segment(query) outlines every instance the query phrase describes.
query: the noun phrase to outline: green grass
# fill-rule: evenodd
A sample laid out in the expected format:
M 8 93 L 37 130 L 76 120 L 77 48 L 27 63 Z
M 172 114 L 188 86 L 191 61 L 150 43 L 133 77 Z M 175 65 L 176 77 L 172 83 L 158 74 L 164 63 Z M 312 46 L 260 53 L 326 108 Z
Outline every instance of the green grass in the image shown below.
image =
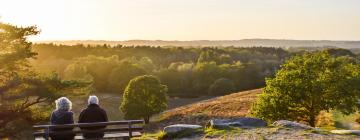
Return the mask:
M 204 134 L 205 132 L 205 137 L 226 137 L 241 133 L 242 131 L 242 129 L 237 127 L 229 127 L 225 129 L 219 129 L 211 127 L 207 127 L 206 129 L 205 127 Z
M 168 134 L 163 131 L 160 131 L 156 133 L 146 133 L 144 134 L 140 137 L 136 138 L 132 138 L 132 140 L 152 140 L 171 139 L 180 138 L 189 137 L 193 136 L 198 135 L 206 137 L 212 137 L 223 138 L 230 137 L 243 132 L 244 131 L 240 128 L 235 127 L 231 127 L 223 129 L 218 129 L 210 127 L 208 127 L 204 129 L 190 130 L 185 130 L 179 133 L 173 134 Z
M 277 134 L 281 128 L 280 127 L 268 126 L 269 130 L 268 133 L 271 134 Z
M 163 131 L 160 131 L 156 133 L 146 133 L 144 134 L 140 137 L 136 138 L 132 138 L 132 140 L 156 140 L 167 139 L 182 138 L 196 135 L 203 134 L 204 132 L 204 130 L 200 128 L 201 129 L 191 130 L 185 130 L 175 134 L 169 134 Z
M 319 127 L 321 130 L 329 131 L 337 129 L 335 126 L 323 126 Z
M 159 131 L 159 132 L 151 134 L 150 133 L 146 133 L 141 136 L 142 137 L 132 138 L 132 140 L 160 140 L 164 138 L 166 134 L 164 131 Z

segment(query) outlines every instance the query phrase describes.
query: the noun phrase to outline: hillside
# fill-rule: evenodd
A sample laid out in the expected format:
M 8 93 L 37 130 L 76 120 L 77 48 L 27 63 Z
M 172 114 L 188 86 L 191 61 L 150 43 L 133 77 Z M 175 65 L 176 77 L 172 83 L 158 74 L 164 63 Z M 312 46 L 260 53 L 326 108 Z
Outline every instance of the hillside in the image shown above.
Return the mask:
M 182 123 L 199 124 L 203 125 L 208 122 L 209 119 L 214 118 L 227 118 L 242 117 L 246 116 L 249 112 L 251 105 L 256 99 L 256 95 L 262 92 L 262 89 L 257 89 L 253 90 L 250 90 L 232 94 L 202 101 L 184 106 L 173 109 L 166 111 L 159 116 L 159 123 L 149 129 L 154 129 L 153 127 L 161 128 L 167 125 L 177 123 Z
M 262 92 L 262 89 L 255 89 L 253 90 L 245 91 L 224 96 L 214 98 L 168 110 L 157 116 L 158 121 L 155 121 L 146 127 L 146 133 L 140 139 L 147 139 L 151 140 L 160 139 L 183 139 L 204 140 L 233 139 L 267 139 L 271 140 L 282 139 L 292 139 L 296 140 L 301 139 L 320 139 L 318 140 L 327 139 L 359 139 L 360 137 L 356 135 L 336 134 L 330 133 L 330 130 L 335 129 L 335 127 L 328 130 L 326 127 L 322 127 L 311 130 L 269 125 L 268 127 L 254 128 L 237 128 L 219 129 L 208 127 L 204 127 L 204 130 L 196 133 L 189 133 L 179 134 L 186 137 L 176 137 L 164 138 L 165 134 L 161 130 L 166 126 L 177 124 L 197 124 L 203 126 L 208 126 L 209 119 L 218 118 L 232 118 L 248 116 L 252 104 L 256 99 L 257 95 Z M 338 124 L 351 120 L 343 116 L 343 118 L 333 117 L 334 121 Z M 355 122 L 353 117 L 350 122 Z M 339 128 L 343 130 L 348 128 Z

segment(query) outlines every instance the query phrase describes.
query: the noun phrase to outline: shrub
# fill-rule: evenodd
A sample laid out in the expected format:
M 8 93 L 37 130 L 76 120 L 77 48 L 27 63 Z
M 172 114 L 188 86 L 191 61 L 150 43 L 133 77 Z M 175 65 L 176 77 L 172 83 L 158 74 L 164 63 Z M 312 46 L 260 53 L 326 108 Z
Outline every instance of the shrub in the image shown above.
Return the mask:
M 356 119 L 356 122 L 360 124 L 360 117 Z
M 325 127 L 333 127 L 335 124 L 333 117 L 333 114 L 325 111 L 321 111 L 317 117 L 316 120 L 316 126 Z

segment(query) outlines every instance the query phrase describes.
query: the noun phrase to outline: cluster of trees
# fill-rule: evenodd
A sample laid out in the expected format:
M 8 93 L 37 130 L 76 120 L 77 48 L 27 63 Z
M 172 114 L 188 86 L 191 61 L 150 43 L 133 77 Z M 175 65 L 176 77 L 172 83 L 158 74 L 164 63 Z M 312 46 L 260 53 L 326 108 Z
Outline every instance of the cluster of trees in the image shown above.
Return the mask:
M 341 50 L 324 50 L 326 51 L 321 51 L 294 56 L 283 65 L 274 78 L 268 78 L 266 81 L 266 87 L 253 107 L 252 111 L 255 116 L 271 121 L 283 119 L 292 120 L 303 122 L 307 122 L 310 126 L 315 126 L 317 117 L 321 111 L 338 110 L 345 114 L 355 113 L 358 109 L 358 101 L 360 97 L 360 67 L 359 58 L 347 51 Z
M 34 70 L 30 65 L 29 61 L 34 59 L 37 55 L 37 53 L 33 51 L 31 42 L 27 42 L 27 37 L 31 35 L 35 35 L 39 33 L 35 26 L 25 27 L 19 27 L 8 24 L 0 23 L 0 138 L 11 136 L 19 136 L 21 140 L 21 133 L 34 123 L 47 119 L 50 108 L 47 106 L 50 104 L 57 98 L 64 95 L 71 96 L 69 93 L 77 94 L 85 94 L 89 91 L 87 87 L 91 84 L 83 81 L 65 80 L 61 79 L 56 73 L 46 74 L 42 74 Z
M 40 71 L 50 67 L 57 71 L 63 77 L 67 79 L 79 79 L 92 80 L 94 89 L 100 92 L 109 92 L 122 93 L 130 79 L 142 75 L 153 75 L 159 78 L 162 83 L 168 86 L 169 95 L 174 96 L 181 96 L 185 97 L 206 95 L 210 94 L 215 95 L 222 95 L 237 91 L 262 87 L 266 76 L 272 76 L 286 58 L 291 54 L 280 48 L 264 48 L 260 47 L 246 48 L 224 47 L 226 48 L 193 48 L 169 47 L 129 46 L 125 47 L 120 45 L 111 47 L 106 45 L 100 46 L 85 46 L 83 45 L 69 46 L 49 44 L 36 44 L 35 49 L 39 54 L 37 61 L 32 62 Z
M 138 60 L 134 58 L 128 59 L 119 60 L 117 56 L 101 57 L 91 55 L 89 56 L 75 59 L 73 63 L 69 64 L 64 71 L 64 78 L 69 79 L 76 79 L 80 80 L 93 81 L 93 87 L 98 91 L 103 92 L 107 92 L 122 93 L 130 80 L 137 76 L 145 75 L 151 71 L 145 71 L 153 68 L 152 61 L 147 58 L 142 58 Z

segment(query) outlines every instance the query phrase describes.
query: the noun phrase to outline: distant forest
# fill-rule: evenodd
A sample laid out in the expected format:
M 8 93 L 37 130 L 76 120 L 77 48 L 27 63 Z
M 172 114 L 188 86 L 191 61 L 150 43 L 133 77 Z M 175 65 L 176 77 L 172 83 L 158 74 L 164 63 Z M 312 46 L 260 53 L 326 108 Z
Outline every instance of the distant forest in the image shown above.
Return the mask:
M 222 95 L 234 92 L 262 87 L 264 86 L 266 77 L 272 77 L 284 62 L 293 55 L 300 54 L 306 51 L 313 51 L 319 49 L 326 49 L 330 54 L 337 55 L 342 55 L 352 57 L 359 57 L 355 53 L 345 49 L 321 48 L 314 49 L 302 48 L 293 48 L 287 49 L 271 47 L 205 47 L 201 48 L 197 47 L 161 47 L 139 46 L 126 46 L 118 45 L 114 46 L 106 45 L 73 45 L 35 44 L 33 47 L 34 51 L 38 53 L 37 59 L 31 62 L 38 71 L 47 72 L 55 71 L 63 78 L 73 80 L 83 79 L 93 82 L 93 92 L 123 93 L 125 87 L 131 79 L 137 76 L 149 74 L 156 76 L 161 80 L 162 84 L 167 85 L 169 96 L 190 97 L 194 97 L 206 95 Z
M 275 39 L 243 39 L 241 40 L 201 40 L 181 41 L 173 40 L 169 41 L 165 40 L 134 40 L 116 41 L 94 40 L 80 40 L 58 41 L 41 41 L 37 43 L 50 43 L 68 45 L 75 45 L 79 44 L 92 45 L 98 45 L 107 44 L 111 46 L 115 46 L 121 44 L 127 46 L 158 46 L 167 47 L 171 46 L 180 47 L 187 47 L 191 46 L 196 47 L 209 47 L 213 46 L 224 47 L 228 46 L 241 47 L 251 47 L 255 46 L 272 47 L 281 47 L 285 48 L 294 47 L 306 47 L 310 48 L 317 47 L 335 47 L 349 49 L 360 50 L 360 41 L 344 41 L 322 40 L 297 40 Z

